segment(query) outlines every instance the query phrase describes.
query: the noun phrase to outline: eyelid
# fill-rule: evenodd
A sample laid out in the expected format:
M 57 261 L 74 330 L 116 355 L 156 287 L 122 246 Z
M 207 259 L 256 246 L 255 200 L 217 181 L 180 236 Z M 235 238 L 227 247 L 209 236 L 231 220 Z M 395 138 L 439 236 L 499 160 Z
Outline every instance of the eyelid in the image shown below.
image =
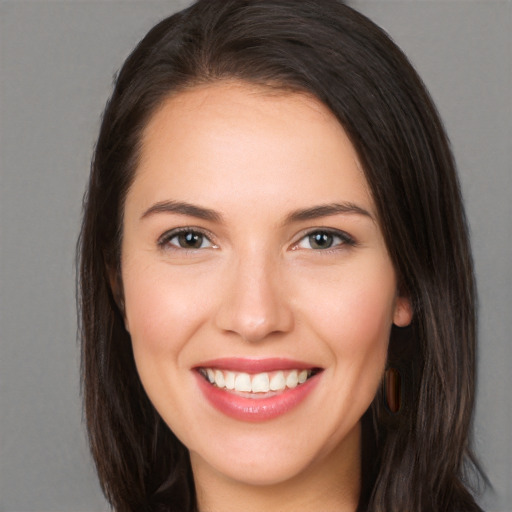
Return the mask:
M 208 248 L 218 248 L 213 239 L 213 235 L 208 231 L 202 228 L 194 226 L 184 226 L 180 227 L 174 228 L 163 233 L 157 240 L 157 245 L 161 248 L 172 247 L 172 249 L 183 251 L 192 251 L 201 250 L 205 248 L 196 248 L 198 249 L 181 247 L 174 245 L 168 243 L 173 238 L 177 236 L 181 233 L 196 233 L 201 235 L 207 239 L 211 244 Z
M 319 227 L 314 227 L 303 231 L 297 236 L 296 241 L 292 245 L 291 250 L 297 250 L 301 249 L 327 253 L 325 252 L 335 251 L 347 246 L 352 247 L 357 245 L 355 238 L 345 231 L 333 228 Z M 303 248 L 298 245 L 307 238 L 315 234 L 316 233 L 325 233 L 340 239 L 342 243 L 337 243 L 331 247 L 323 249 Z
M 302 241 L 316 233 L 325 233 L 338 238 L 342 241 L 328 248 L 322 249 L 305 248 L 303 249 L 318 252 L 326 252 L 335 251 L 346 246 L 356 246 L 357 243 L 353 236 L 342 230 L 333 228 L 319 227 L 313 227 L 303 231 L 296 237 L 296 241 L 291 245 L 291 250 L 297 250 L 302 248 L 298 246 Z M 171 229 L 163 233 L 157 240 L 157 246 L 163 249 L 167 247 L 181 251 L 197 251 L 205 248 L 186 248 L 168 243 L 173 238 L 177 236 L 181 233 L 196 233 L 201 235 L 207 239 L 211 245 L 207 248 L 218 248 L 213 236 L 209 231 L 199 227 L 193 226 L 183 226 Z

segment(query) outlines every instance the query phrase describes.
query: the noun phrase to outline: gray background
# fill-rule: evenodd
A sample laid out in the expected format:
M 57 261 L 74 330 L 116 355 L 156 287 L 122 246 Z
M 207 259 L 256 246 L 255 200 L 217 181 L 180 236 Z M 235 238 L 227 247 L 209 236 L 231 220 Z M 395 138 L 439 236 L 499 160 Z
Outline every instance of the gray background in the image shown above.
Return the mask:
M 96 1 L 0 0 L 0 512 L 106 511 L 86 447 L 79 396 L 74 289 L 74 246 L 78 231 L 82 196 L 101 111 L 111 88 L 112 76 L 134 45 L 156 21 L 189 3 L 185 1 L 111 0 Z M 458 162 L 470 222 L 480 296 L 480 338 L 478 396 L 474 443 L 496 491 L 486 493 L 481 501 L 489 512 L 512 511 L 512 341 L 512 205 L 512 1 L 503 0 L 359 0 L 351 3 L 386 29 L 411 58 L 430 90 L 445 121 Z

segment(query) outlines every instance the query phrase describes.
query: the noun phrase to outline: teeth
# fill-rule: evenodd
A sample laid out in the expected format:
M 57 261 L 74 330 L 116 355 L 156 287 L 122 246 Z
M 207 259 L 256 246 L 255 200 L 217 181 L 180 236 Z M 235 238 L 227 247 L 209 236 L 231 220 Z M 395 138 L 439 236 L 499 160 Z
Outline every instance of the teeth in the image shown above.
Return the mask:
M 298 373 L 296 370 L 292 370 L 294 371 L 290 372 L 286 380 L 286 384 L 288 388 L 295 388 L 298 384 Z
M 235 374 L 232 372 L 226 371 L 225 374 L 225 387 L 229 390 L 233 390 L 235 387 Z
M 284 391 L 287 388 L 292 389 L 305 382 L 313 374 L 312 370 L 301 370 L 279 371 L 269 373 L 265 372 L 253 375 L 243 372 L 239 373 L 235 372 L 209 368 L 203 369 L 200 371 L 210 383 L 220 388 L 242 392 L 263 393 Z
M 221 388 L 225 386 L 225 381 L 223 373 L 219 370 L 217 370 L 214 372 L 215 378 L 215 384 L 219 387 Z
M 252 393 L 263 392 L 268 392 L 270 388 L 269 385 L 269 377 L 267 373 L 256 374 L 252 379 Z
M 286 381 L 284 377 L 284 375 L 282 371 L 278 371 L 272 378 L 270 381 L 270 390 L 275 391 L 280 391 L 285 389 L 286 385 Z
M 235 388 L 234 388 L 236 391 L 249 392 L 252 390 L 252 387 L 250 375 L 246 373 L 241 373 L 237 375 L 236 374 L 235 383 Z

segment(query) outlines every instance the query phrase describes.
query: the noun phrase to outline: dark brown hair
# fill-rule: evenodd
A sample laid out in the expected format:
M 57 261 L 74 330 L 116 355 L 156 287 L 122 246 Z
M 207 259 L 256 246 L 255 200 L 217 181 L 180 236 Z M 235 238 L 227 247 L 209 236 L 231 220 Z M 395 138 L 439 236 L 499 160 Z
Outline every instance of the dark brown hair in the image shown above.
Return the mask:
M 410 298 L 415 312 L 411 327 L 392 330 L 388 363 L 402 375 L 402 407 L 393 415 L 385 405 L 380 391 L 365 418 L 361 509 L 376 512 L 479 511 L 467 487 L 465 470 L 472 459 L 468 445 L 474 398 L 475 368 L 475 289 L 466 222 L 452 155 L 441 121 L 423 84 L 403 54 L 381 29 L 362 15 L 334 0 L 202 0 L 161 22 L 146 35 L 123 65 L 104 114 L 84 204 L 83 224 L 79 242 L 79 300 L 81 320 L 83 394 L 90 444 L 104 493 L 117 511 L 193 511 L 196 507 L 193 480 L 187 451 L 163 422 L 145 394 L 136 371 L 129 336 L 123 325 L 122 283 L 111 286 L 119 270 L 124 199 L 136 172 L 141 134 L 152 114 L 170 94 L 205 83 L 234 79 L 286 91 L 306 92 L 326 104 L 341 123 L 358 153 L 377 208 L 382 231 L 402 289 Z

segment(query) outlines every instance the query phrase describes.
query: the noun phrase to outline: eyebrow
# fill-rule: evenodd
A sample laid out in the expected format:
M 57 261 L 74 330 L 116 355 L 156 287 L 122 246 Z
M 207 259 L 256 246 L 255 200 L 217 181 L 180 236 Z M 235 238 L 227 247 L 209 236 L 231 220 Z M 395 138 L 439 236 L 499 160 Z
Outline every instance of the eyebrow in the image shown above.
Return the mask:
M 141 217 L 141 220 L 156 213 L 174 213 L 194 217 L 201 219 L 220 223 L 223 222 L 222 217 L 219 213 L 213 210 L 195 205 L 185 202 L 168 200 L 170 201 L 164 201 L 158 202 L 153 205 L 144 212 Z
M 352 214 L 364 216 L 373 220 L 373 216 L 365 209 L 353 203 L 347 202 L 342 203 L 331 203 L 293 211 L 285 219 L 284 224 L 287 224 L 341 214 Z M 180 201 L 167 200 L 155 203 L 142 214 L 141 220 L 154 214 L 161 213 L 174 213 L 194 217 L 201 219 L 219 223 L 223 222 L 222 215 L 214 210 L 189 203 Z
M 310 208 L 296 210 L 288 215 L 284 223 L 290 223 L 308 220 L 313 220 L 319 218 L 340 214 L 352 214 L 364 216 L 374 220 L 373 216 L 365 209 L 353 203 L 347 202 L 342 203 L 333 203 L 315 206 Z

